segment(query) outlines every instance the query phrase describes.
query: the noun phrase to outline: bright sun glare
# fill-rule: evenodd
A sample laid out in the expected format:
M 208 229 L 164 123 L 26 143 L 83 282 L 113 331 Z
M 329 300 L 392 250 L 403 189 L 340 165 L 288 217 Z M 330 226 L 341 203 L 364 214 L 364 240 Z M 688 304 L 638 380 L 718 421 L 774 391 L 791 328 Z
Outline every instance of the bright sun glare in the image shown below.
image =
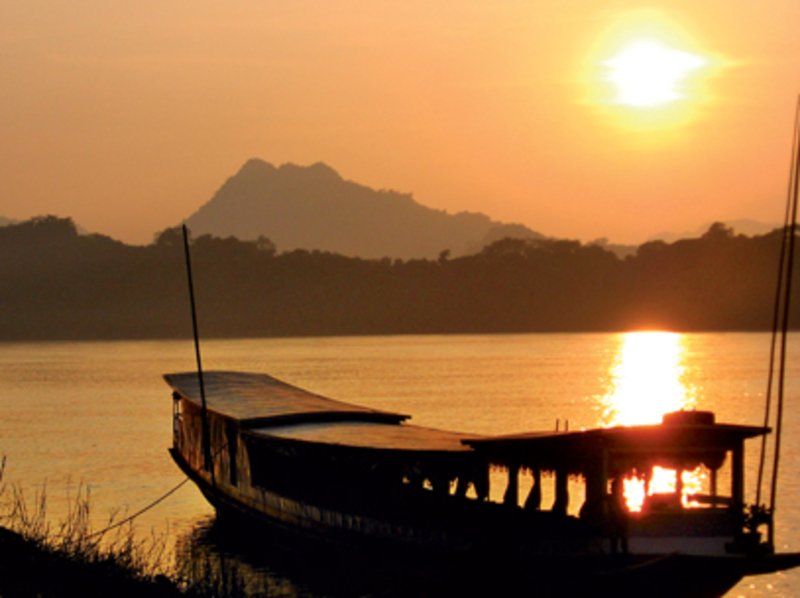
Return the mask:
M 681 90 L 681 85 L 689 74 L 705 65 L 706 61 L 697 55 L 673 49 L 652 41 L 637 41 L 626 46 L 615 56 L 603 63 L 608 69 L 608 79 L 616 85 L 617 93 L 615 102 L 635 107 L 651 107 L 682 99 L 684 95 Z
M 705 117 L 718 98 L 714 92 L 715 79 L 730 62 L 717 52 L 710 49 L 704 41 L 700 31 L 691 31 L 665 10 L 652 8 L 640 8 L 609 14 L 609 21 L 589 44 L 582 62 L 582 70 L 577 80 L 582 82 L 582 102 L 594 108 L 593 112 L 615 126 L 631 132 L 649 134 L 630 138 L 647 144 L 668 143 L 679 138 L 688 125 Z

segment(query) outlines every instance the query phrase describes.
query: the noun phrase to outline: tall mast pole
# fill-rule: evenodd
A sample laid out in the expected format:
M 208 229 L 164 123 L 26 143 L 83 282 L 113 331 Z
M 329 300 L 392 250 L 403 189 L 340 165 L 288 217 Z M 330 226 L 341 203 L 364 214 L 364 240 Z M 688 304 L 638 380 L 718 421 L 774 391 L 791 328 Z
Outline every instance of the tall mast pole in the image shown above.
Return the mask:
M 795 159 L 792 172 L 793 182 L 790 195 L 788 199 L 790 216 L 784 237 L 784 251 L 786 252 L 785 283 L 783 290 L 782 319 L 778 381 L 778 398 L 777 403 L 774 459 L 772 475 L 770 512 L 772 520 L 769 540 L 770 546 L 774 548 L 774 519 L 777 491 L 777 486 L 782 428 L 782 423 L 785 389 L 785 372 L 787 353 L 787 342 L 788 336 L 795 248 L 796 243 L 798 198 L 800 187 L 800 152 L 795 152 Z M 800 99 L 799 97 L 796 114 L 795 131 L 795 144 L 800 134 Z
M 787 190 L 787 198 L 782 231 L 777 281 L 773 313 L 772 333 L 770 346 L 768 378 L 765 399 L 765 410 L 763 427 L 767 428 L 771 423 L 771 413 L 773 390 L 775 379 L 775 368 L 777 357 L 777 348 L 779 337 L 782 327 L 782 311 L 787 253 L 786 246 L 788 240 L 792 209 L 792 196 L 797 175 L 795 163 L 798 158 L 800 139 L 800 118 L 796 117 L 791 158 L 789 164 L 790 175 Z M 767 435 L 763 435 L 762 439 L 757 480 L 755 505 L 761 505 L 761 498 L 767 450 Z M 800 112 L 800 97 L 798 101 L 797 111 Z
M 201 401 L 202 448 L 203 449 L 205 469 L 210 472 L 213 485 L 215 485 L 215 475 L 210 443 L 210 433 L 207 412 L 207 406 L 203 374 L 197 318 L 192 271 L 187 227 L 185 223 L 182 227 L 190 301 L 198 379 Z

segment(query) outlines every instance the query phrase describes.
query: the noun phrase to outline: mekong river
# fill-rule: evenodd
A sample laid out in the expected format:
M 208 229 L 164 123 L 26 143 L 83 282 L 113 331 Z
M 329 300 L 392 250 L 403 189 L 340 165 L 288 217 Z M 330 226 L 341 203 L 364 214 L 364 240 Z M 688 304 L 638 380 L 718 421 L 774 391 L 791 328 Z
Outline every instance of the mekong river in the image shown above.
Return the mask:
M 707 334 L 632 333 L 624 334 L 538 334 L 459 336 L 414 336 L 225 340 L 203 342 L 202 351 L 204 368 L 264 372 L 298 386 L 342 401 L 411 414 L 413 424 L 479 434 L 497 434 L 554 429 L 557 423 L 577 429 L 616 424 L 657 423 L 663 413 L 682 408 L 712 410 L 721 422 L 761 425 L 763 418 L 770 339 L 768 334 L 711 333 Z M 7 457 L 4 482 L 22 489 L 30 502 L 46 491 L 48 518 L 55 523 L 64 518 L 69 499 L 81 488 L 90 490 L 93 524 L 100 529 L 111 514 L 135 513 L 184 479 L 166 452 L 171 443 L 172 399 L 161 374 L 195 369 L 194 350 L 190 341 L 124 341 L 116 342 L 0 343 L 0 454 Z M 790 342 L 776 539 L 779 551 L 800 549 L 800 336 Z M 190 483 L 136 520 L 137 535 L 167 537 L 168 552 L 186 543 L 213 520 L 213 510 Z M 800 595 L 800 570 L 745 579 L 727 595 L 734 597 L 792 597 Z M 264 575 L 272 596 L 318 596 L 301 578 L 270 569 L 267 563 Z M 752 501 L 757 455 L 747 452 L 748 501 Z M 503 488 L 495 483 L 495 500 Z

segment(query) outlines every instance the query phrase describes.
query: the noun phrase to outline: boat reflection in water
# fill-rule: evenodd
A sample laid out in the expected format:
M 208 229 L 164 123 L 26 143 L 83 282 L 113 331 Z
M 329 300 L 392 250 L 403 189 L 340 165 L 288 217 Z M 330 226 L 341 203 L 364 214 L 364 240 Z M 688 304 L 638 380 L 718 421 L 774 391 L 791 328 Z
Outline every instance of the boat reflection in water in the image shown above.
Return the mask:
M 498 596 L 531 596 L 529 589 L 518 592 L 489 577 L 474 575 L 467 579 L 450 576 L 409 574 L 406 564 L 387 561 L 381 554 L 350 553 L 331 546 L 312 546 L 278 530 L 265 534 L 262 528 L 252 528 L 216 515 L 197 522 L 191 531 L 178 539 L 175 551 L 176 569 L 181 578 L 192 583 L 193 587 L 212 589 L 212 595 L 238 597 L 301 598 L 362 598 L 376 596 L 387 598 L 439 598 L 453 596 L 483 598 Z

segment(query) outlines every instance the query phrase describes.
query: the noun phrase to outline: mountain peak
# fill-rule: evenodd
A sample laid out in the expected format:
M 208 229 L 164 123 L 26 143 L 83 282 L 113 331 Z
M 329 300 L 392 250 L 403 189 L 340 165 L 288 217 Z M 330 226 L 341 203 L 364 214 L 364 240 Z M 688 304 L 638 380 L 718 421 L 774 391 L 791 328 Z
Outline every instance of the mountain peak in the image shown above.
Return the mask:
M 409 195 L 393 191 L 378 191 L 342 178 L 337 171 L 320 161 L 305 167 L 288 162 L 277 168 L 267 162 L 255 158 L 250 160 L 220 188 L 214 197 L 185 221 L 195 234 L 208 233 L 223 237 L 232 235 L 244 240 L 251 240 L 263 235 L 272 240 L 281 251 L 300 249 L 326 251 L 365 258 L 434 258 L 446 249 L 456 256 L 482 247 L 482 240 L 490 230 L 501 225 L 483 214 L 450 214 L 421 205 Z
M 294 176 L 303 177 L 308 179 L 312 179 L 316 181 L 342 181 L 343 179 L 336 170 L 322 162 L 317 162 L 308 166 L 300 166 L 293 163 L 285 163 L 278 168 L 278 173 Z
M 276 168 L 273 164 L 257 158 L 250 158 L 233 178 L 238 181 L 244 180 L 248 185 L 249 182 L 269 180 L 282 181 L 289 184 L 296 183 L 321 185 L 345 182 L 337 171 L 322 162 L 317 162 L 308 166 L 303 166 L 292 163 L 285 163 Z
M 262 177 L 267 176 L 276 170 L 273 165 L 263 160 L 256 158 L 252 158 L 246 162 L 239 171 L 236 176 L 239 177 Z

